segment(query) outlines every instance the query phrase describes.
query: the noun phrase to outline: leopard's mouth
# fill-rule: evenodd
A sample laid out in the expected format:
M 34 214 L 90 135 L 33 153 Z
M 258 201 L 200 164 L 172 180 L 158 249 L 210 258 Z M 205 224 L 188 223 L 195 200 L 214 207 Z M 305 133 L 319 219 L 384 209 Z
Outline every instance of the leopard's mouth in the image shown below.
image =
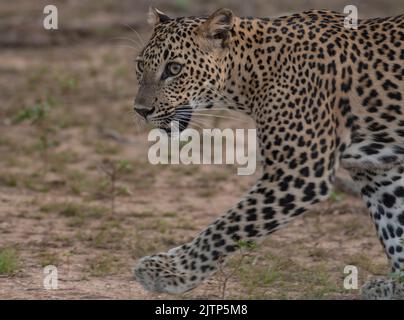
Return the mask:
M 175 112 L 161 124 L 159 126 L 160 129 L 164 130 L 167 134 L 171 135 L 175 130 L 179 133 L 183 131 L 189 126 L 192 116 L 192 108 L 188 106 L 181 106 L 176 108 Z

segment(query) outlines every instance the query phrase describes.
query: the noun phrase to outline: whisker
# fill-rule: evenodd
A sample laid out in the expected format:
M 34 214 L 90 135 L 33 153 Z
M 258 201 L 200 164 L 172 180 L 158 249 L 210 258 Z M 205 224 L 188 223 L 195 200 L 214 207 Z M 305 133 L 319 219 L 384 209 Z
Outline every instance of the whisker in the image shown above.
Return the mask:
M 126 37 L 113 37 L 115 38 L 111 38 L 111 40 L 124 40 L 129 41 L 133 43 L 140 48 L 142 47 L 141 44 L 140 44 L 133 39 Z
M 144 39 L 141 36 L 134 28 L 129 25 L 125 23 L 122 24 L 124 25 L 132 30 L 136 35 L 140 41 L 142 45 L 142 46 L 146 46 L 145 45 Z
M 231 112 L 239 114 L 241 113 L 239 111 L 226 108 L 221 107 L 207 108 L 200 107 L 198 106 L 197 108 L 193 109 L 192 108 L 192 112 L 197 111 L 224 111 Z M 191 110 L 189 110 L 190 111 L 191 113 Z
M 206 121 L 202 121 L 204 120 L 197 118 L 199 119 L 192 118 L 194 119 L 191 119 L 193 122 L 198 123 L 206 127 L 211 126 L 211 124 L 210 124 Z
M 194 125 L 199 128 L 203 130 L 208 125 L 202 121 L 199 122 L 194 119 L 191 118 L 187 115 L 183 115 L 179 113 L 176 113 L 176 116 L 174 120 L 173 121 L 179 120 L 181 123 L 181 120 L 186 120 L 190 125 Z
M 137 51 L 140 49 L 129 45 L 121 44 L 115 44 L 115 46 L 126 47 L 130 48 Z
M 236 117 L 232 117 L 220 115 L 210 114 L 202 113 L 199 111 L 216 111 L 214 110 L 221 111 L 231 111 L 228 109 L 226 108 L 214 108 L 210 109 L 202 108 L 196 108 L 191 110 L 187 109 L 181 110 L 180 112 L 184 113 L 182 114 L 208 116 L 214 117 L 231 119 L 236 120 L 240 120 L 246 122 L 248 122 L 244 119 Z M 237 112 L 239 115 L 239 112 L 232 110 L 230 110 L 234 112 Z
M 214 104 L 221 103 L 223 101 L 213 100 L 207 103 L 201 103 L 195 102 L 196 104 L 196 106 L 191 106 L 190 104 L 186 105 L 182 105 L 185 107 L 189 107 L 193 109 L 191 110 L 199 109 L 197 110 L 202 110 L 202 109 L 211 111 L 214 110 L 220 110 L 239 113 L 239 111 L 237 110 L 230 109 L 230 107 L 232 107 L 239 108 L 240 106 L 234 103 L 226 103 L 224 107 L 217 107 L 213 106 L 209 108 L 201 108 L 201 106 L 204 107 Z
M 205 128 L 204 126 L 197 123 L 193 121 L 189 121 L 189 125 L 195 126 L 196 127 L 201 130 L 205 129 Z
M 158 121 L 160 121 L 169 120 L 172 116 L 170 115 L 162 115 L 160 116 L 154 117 L 150 120 Z
M 211 114 L 207 114 L 194 112 L 192 115 L 198 116 L 202 116 L 215 118 L 219 118 L 233 120 L 241 120 L 239 121 L 248 122 L 245 119 L 233 117 L 219 115 Z M 189 114 L 191 115 L 191 113 Z
M 186 117 L 181 117 L 181 114 L 180 116 L 179 114 L 178 119 L 183 120 L 188 120 L 189 124 L 195 124 L 199 126 L 203 126 L 205 127 L 209 126 L 206 122 L 200 121 L 195 120 L 197 119 L 189 119 Z

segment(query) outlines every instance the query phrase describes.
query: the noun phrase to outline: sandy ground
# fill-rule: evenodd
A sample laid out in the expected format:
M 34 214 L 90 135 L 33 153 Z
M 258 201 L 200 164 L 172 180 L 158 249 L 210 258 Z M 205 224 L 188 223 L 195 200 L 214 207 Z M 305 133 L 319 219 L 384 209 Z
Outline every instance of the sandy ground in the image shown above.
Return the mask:
M 101 2 L 81 1 L 56 2 L 59 6 L 61 30 L 54 33 L 44 32 L 40 26 L 42 2 L 13 1 L 0 4 L 0 140 L 0 299 L 204 299 L 226 298 L 271 299 L 357 299 L 359 291 L 343 289 L 344 267 L 349 264 L 358 266 L 360 285 L 372 275 L 384 275 L 388 272 L 385 258 L 371 222 L 361 200 L 338 191 L 332 199 L 273 235 L 251 252 L 236 255 L 219 274 L 196 289 L 180 296 L 147 293 L 132 278 L 131 270 L 136 260 L 145 255 L 167 250 L 192 239 L 198 232 L 235 203 L 254 182 L 255 176 L 238 177 L 234 166 L 153 166 L 147 162 L 147 133 L 150 128 L 136 124 L 132 116 L 132 103 L 136 90 L 133 61 L 142 41 L 130 28 L 135 28 L 142 39 L 147 39 L 150 30 L 145 23 L 146 1 L 123 1 L 119 3 L 105 0 Z M 316 1 L 303 2 L 296 7 L 292 1 L 254 1 L 244 6 L 241 1 L 222 1 L 223 5 L 248 14 L 259 12 L 278 13 L 318 7 Z M 181 1 L 166 2 L 156 1 L 163 9 L 180 14 L 207 12 L 218 6 L 216 1 L 193 2 Z M 367 1 L 362 15 L 373 16 L 398 12 L 401 1 Z M 49 112 L 41 122 L 17 121 L 22 111 L 34 106 L 49 106 Z M 45 290 L 43 268 L 46 264 L 58 266 L 59 286 L 58 290 Z M 218 118 L 208 121 L 210 126 L 241 128 L 253 125 L 240 115 L 238 120 Z M 111 197 L 111 181 L 105 172 L 105 161 L 125 165 L 116 180 L 115 196 Z M 343 7 L 344 1 L 335 1 L 328 5 L 334 10 Z M 49 143 L 46 149 L 42 143 L 44 135 Z M 228 274 L 227 290 L 221 290 Z

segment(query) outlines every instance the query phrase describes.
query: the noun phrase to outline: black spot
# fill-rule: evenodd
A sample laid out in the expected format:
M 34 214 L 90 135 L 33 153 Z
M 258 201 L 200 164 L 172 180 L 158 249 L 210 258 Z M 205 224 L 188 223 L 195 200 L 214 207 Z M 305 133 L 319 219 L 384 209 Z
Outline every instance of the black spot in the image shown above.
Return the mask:
M 383 194 L 383 200 L 382 198 L 383 203 L 386 207 L 391 208 L 394 206 L 396 199 L 393 195 L 386 193 Z
M 265 228 L 268 232 L 268 233 L 271 232 L 279 226 L 278 222 L 276 221 L 272 221 L 270 222 L 265 224 L 264 226 Z
M 202 265 L 204 266 L 200 266 L 202 267 L 200 268 L 203 273 L 205 273 L 209 268 L 210 267 L 206 265 Z
M 400 221 L 400 224 L 404 226 L 404 212 L 402 212 L 399 216 L 398 214 L 398 218 L 397 216 L 399 223 Z
M 212 240 L 217 240 L 222 239 L 222 235 L 219 233 L 217 234 L 213 234 L 212 236 Z
M 167 58 L 169 53 L 170 52 L 166 49 L 163 54 L 163 59 L 166 60 L 167 60 Z
M 220 247 L 224 246 L 226 242 L 225 241 L 224 239 L 218 241 L 213 245 L 218 248 L 219 247 Z
M 273 202 L 277 199 L 273 196 L 273 191 L 270 191 L 265 194 L 264 204 L 270 204 L 275 203 Z
M 247 219 L 245 220 L 250 221 L 256 221 L 257 219 L 256 208 L 251 208 L 247 210 Z
M 305 167 L 300 170 L 300 174 L 305 177 L 308 177 L 309 175 L 309 168 L 307 167 Z
M 272 207 L 265 207 L 265 209 L 264 207 L 262 211 L 264 214 L 264 219 L 268 220 L 273 218 L 276 212 L 275 211 Z
M 254 237 L 259 233 L 258 230 L 256 230 L 254 225 L 252 224 L 248 225 L 244 228 L 245 233 L 246 232 L 247 232 L 247 236 L 250 237 Z
M 398 154 L 404 154 L 404 148 L 399 146 L 394 146 L 393 149 L 394 152 Z
M 315 184 L 313 183 L 308 183 L 304 189 L 304 195 L 305 195 L 302 200 L 302 201 L 306 202 L 310 201 L 316 196 L 315 189 Z
M 321 181 L 320 188 L 320 194 L 323 195 L 327 195 L 328 191 L 328 187 L 326 182 L 324 180 L 322 183 Z
M 233 225 L 235 226 L 230 226 L 227 228 L 227 232 L 225 232 L 229 235 L 234 233 L 238 231 L 240 230 L 238 229 L 240 229 L 238 225 Z
M 287 195 L 279 200 L 280 207 L 281 206 L 285 206 L 294 201 L 295 198 L 294 195 L 290 194 L 287 194 Z
M 388 240 L 388 236 L 387 232 L 385 228 L 382 228 L 382 233 L 384 240 Z
M 385 211 L 383 207 L 384 206 L 378 205 L 377 210 L 380 215 L 385 215 Z
M 396 188 L 394 192 L 394 194 L 398 197 L 404 197 L 404 187 L 400 186 Z
M 394 163 L 398 160 L 398 157 L 396 156 L 382 156 L 378 159 L 380 159 L 380 161 L 387 164 Z
M 393 238 L 395 237 L 395 233 L 394 228 L 391 224 L 388 224 L 387 227 L 390 237 Z
M 303 207 L 299 207 L 301 208 L 296 209 L 294 213 L 291 215 L 294 217 L 302 214 L 307 211 L 307 209 Z
M 205 262 L 209 259 L 203 254 L 201 254 L 199 257 L 202 262 Z
M 402 100 L 402 97 L 400 92 L 389 92 L 388 95 L 389 98 L 400 101 Z
M 371 144 L 363 146 L 359 149 L 362 151 L 367 155 L 372 155 L 377 154 L 381 151 L 380 150 L 384 148 L 385 147 L 381 144 L 375 143 L 371 143 Z
M 366 196 L 369 197 L 371 197 L 373 192 L 375 191 L 371 186 L 367 185 L 365 186 L 361 189 L 361 193 Z M 382 206 L 381 209 L 383 210 Z
M 301 189 L 300 188 L 304 185 L 304 180 L 299 178 L 296 178 L 294 183 L 294 187 L 297 188 Z

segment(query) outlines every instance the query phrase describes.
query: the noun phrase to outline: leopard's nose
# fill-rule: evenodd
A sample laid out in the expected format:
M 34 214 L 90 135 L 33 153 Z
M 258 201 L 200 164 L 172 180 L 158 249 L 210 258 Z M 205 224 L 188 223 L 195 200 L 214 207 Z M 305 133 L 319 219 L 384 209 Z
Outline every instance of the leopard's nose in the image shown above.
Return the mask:
M 154 107 L 148 108 L 141 105 L 138 105 L 134 107 L 134 111 L 138 113 L 138 114 L 146 119 L 147 119 L 147 116 L 153 113 L 155 109 Z

